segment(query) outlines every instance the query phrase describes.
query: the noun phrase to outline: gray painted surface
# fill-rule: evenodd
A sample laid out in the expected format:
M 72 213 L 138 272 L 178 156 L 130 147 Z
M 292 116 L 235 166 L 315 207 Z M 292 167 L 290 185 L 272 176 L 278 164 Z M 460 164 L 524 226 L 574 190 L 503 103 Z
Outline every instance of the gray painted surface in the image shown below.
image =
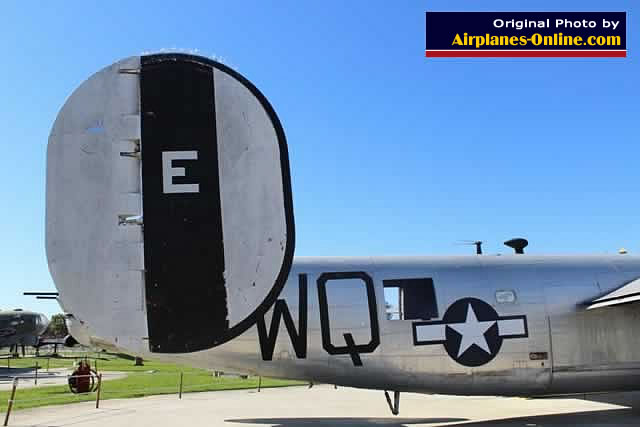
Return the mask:
M 235 79 L 218 70 L 214 70 L 218 150 L 219 154 L 222 210 L 225 256 L 225 280 L 234 285 L 227 285 L 230 327 L 248 317 L 270 292 L 284 260 L 284 249 L 287 237 L 284 210 L 282 172 L 280 168 L 280 154 L 277 135 L 270 118 L 255 96 Z
M 87 80 L 71 95 L 62 108 L 53 126 L 49 140 L 47 152 L 46 247 L 50 272 L 59 292 L 66 296 L 60 300 L 64 309 L 80 319 L 90 321 L 93 335 L 99 342 L 116 342 L 120 345 L 137 348 L 141 337 L 148 336 L 144 310 L 143 255 L 141 226 L 119 224 L 121 219 L 141 215 L 142 208 L 139 159 L 121 156 L 119 152 L 133 152 L 136 140 L 140 139 L 139 84 L 137 75 L 119 73 L 120 69 L 139 69 L 139 57 L 132 57 L 107 67 Z

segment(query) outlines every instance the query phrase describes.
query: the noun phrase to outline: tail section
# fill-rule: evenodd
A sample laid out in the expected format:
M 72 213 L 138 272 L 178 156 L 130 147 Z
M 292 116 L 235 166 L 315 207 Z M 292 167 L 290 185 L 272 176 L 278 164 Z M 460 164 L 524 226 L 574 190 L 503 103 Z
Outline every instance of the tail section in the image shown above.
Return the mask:
M 59 113 L 49 139 L 47 163 L 47 253 L 50 269 L 65 309 L 84 323 L 95 342 L 111 342 L 122 348 L 165 353 L 184 353 L 214 347 L 244 332 L 275 302 L 290 269 L 294 245 L 294 230 L 287 146 L 281 124 L 266 98 L 246 79 L 227 67 L 205 58 L 181 54 L 166 54 L 127 58 L 93 75 L 72 94 Z

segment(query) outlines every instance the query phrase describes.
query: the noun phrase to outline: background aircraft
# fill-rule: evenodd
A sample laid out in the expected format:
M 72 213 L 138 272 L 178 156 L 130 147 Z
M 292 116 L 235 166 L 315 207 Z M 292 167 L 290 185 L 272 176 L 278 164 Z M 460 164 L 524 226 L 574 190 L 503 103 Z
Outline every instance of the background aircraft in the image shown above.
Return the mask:
M 10 347 L 10 351 L 17 353 L 18 346 L 22 347 L 24 355 L 24 346 L 37 346 L 39 342 L 39 337 L 48 328 L 49 321 L 45 315 L 20 309 L 8 310 L 0 311 L 0 347 Z
M 459 394 L 527 396 L 636 389 L 640 375 L 639 315 L 634 302 L 640 298 L 640 258 L 632 256 L 533 256 L 523 254 L 524 238 L 507 241 L 516 254 L 443 257 L 331 257 L 293 258 L 295 234 L 287 145 L 282 126 L 266 98 L 246 79 L 228 67 L 205 58 L 179 53 L 127 58 L 100 71 L 80 86 L 65 103 L 53 126 L 47 152 L 47 256 L 61 304 L 71 320 L 70 331 L 82 343 L 205 367 L 395 391 L 394 401 L 386 396 L 393 413 L 398 413 L 400 391 Z

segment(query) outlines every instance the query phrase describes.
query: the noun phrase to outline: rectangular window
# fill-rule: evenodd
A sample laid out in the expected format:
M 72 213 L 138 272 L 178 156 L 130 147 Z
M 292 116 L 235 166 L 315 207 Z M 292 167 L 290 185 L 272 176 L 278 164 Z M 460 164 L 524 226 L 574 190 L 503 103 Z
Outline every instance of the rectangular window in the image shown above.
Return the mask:
M 383 281 L 387 319 L 392 320 L 429 320 L 438 317 L 438 311 L 433 280 L 430 278 L 417 278 L 413 279 L 392 279 Z
M 401 318 L 400 289 L 397 287 L 386 287 L 385 285 L 384 291 L 386 314 L 386 318 L 389 320 L 400 320 Z

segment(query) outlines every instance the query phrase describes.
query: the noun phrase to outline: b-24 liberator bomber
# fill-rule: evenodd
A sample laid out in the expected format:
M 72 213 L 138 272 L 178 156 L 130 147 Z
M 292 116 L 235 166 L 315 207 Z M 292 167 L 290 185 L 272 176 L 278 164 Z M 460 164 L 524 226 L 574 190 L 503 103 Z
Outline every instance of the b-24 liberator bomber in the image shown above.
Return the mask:
M 143 356 L 205 367 L 396 392 L 393 401 L 386 395 L 393 412 L 397 414 L 400 392 L 520 396 L 635 390 L 640 381 L 640 257 L 631 256 L 535 256 L 522 253 L 522 242 L 510 241 L 519 254 L 501 255 L 386 257 L 294 257 L 295 230 L 287 144 L 284 131 L 272 105 L 252 83 L 231 68 L 203 57 L 172 53 L 128 57 L 96 73 L 75 90 L 62 108 L 51 130 L 47 156 L 46 249 L 51 274 L 60 294 L 59 300 L 70 320 L 71 334 L 82 343 L 126 351 Z

